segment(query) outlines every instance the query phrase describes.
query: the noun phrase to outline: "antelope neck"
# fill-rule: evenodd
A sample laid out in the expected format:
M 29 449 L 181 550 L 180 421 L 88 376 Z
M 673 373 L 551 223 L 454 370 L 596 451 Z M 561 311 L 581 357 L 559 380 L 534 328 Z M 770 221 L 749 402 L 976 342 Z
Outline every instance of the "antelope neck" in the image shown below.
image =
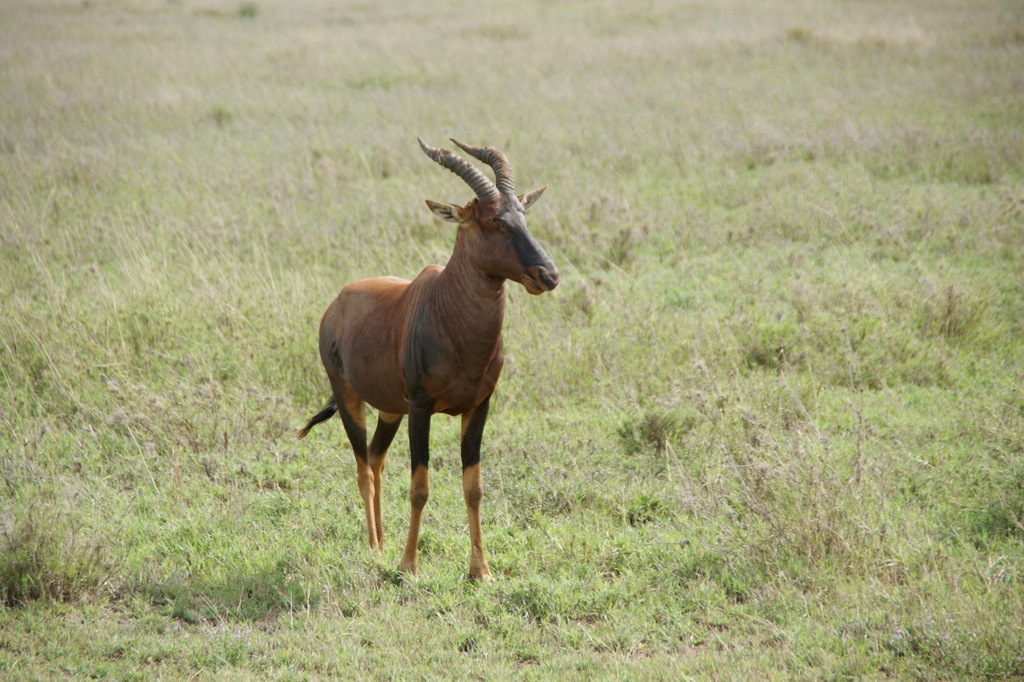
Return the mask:
M 451 258 L 439 276 L 438 299 L 435 301 L 445 309 L 447 319 L 468 331 L 472 330 L 476 333 L 466 338 L 493 333 L 500 334 L 505 302 L 505 279 L 484 274 L 470 264 L 461 249 L 456 248 Z

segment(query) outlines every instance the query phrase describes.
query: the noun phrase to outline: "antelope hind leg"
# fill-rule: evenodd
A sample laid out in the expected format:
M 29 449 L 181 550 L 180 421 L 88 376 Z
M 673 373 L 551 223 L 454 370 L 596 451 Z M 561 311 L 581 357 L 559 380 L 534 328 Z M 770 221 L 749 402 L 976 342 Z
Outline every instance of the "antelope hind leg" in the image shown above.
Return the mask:
M 378 494 L 375 489 L 375 478 L 369 462 L 367 443 L 365 412 L 365 403 L 343 379 L 330 376 L 332 386 L 338 410 L 355 456 L 358 488 L 364 504 L 369 545 L 374 548 L 379 547 L 381 542 L 378 530 L 379 524 L 374 507 L 374 498 Z
M 384 542 L 381 508 L 382 476 L 388 450 L 402 421 L 402 415 L 379 412 L 377 424 L 369 449 L 368 464 L 372 476 L 373 490 L 372 503 L 376 535 L 378 546 L 382 546 Z

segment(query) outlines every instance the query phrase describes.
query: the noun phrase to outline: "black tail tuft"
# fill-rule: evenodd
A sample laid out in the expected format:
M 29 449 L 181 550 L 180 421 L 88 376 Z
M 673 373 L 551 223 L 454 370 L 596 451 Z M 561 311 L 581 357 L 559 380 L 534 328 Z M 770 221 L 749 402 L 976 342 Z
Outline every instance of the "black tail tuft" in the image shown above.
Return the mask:
M 308 421 L 304 428 L 298 431 L 297 438 L 300 439 L 304 438 L 313 426 L 329 419 L 337 412 L 337 406 L 333 398 L 323 409 Z

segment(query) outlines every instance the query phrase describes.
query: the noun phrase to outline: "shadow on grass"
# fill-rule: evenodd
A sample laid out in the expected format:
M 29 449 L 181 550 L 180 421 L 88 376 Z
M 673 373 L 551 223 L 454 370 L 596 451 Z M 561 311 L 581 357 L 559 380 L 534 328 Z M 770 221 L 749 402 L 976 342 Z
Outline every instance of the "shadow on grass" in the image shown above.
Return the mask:
M 261 565 L 242 568 L 217 582 L 188 579 L 158 581 L 137 586 L 136 592 L 145 595 L 152 604 L 172 617 L 186 623 L 195 624 L 231 620 L 252 621 L 268 619 L 285 612 L 314 610 L 327 603 L 347 618 L 361 613 L 365 608 L 359 597 L 370 592 L 382 596 L 392 590 L 404 588 L 408 583 L 400 572 L 379 566 L 363 566 L 356 573 L 340 566 L 323 569 L 323 573 L 315 578 L 300 573 L 286 557 Z

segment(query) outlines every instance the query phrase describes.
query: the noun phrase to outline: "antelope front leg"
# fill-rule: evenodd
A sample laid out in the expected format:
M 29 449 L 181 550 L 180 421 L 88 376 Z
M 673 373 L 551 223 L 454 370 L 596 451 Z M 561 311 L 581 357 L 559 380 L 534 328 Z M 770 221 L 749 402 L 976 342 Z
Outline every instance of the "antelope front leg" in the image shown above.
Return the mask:
M 463 491 L 467 510 L 471 547 L 471 555 L 469 573 L 471 578 L 487 582 L 491 581 L 492 576 L 484 553 L 479 509 L 483 494 L 480 470 L 480 450 L 484 426 L 487 418 L 490 395 L 474 410 L 462 416 L 461 452 L 463 467 Z
M 409 497 L 411 510 L 408 535 L 405 549 L 398 571 L 417 577 L 417 550 L 423 509 L 429 497 L 429 478 L 428 473 L 429 451 L 429 434 L 430 420 L 432 409 L 428 402 L 426 405 L 410 405 L 409 418 L 409 430 L 412 472 Z

